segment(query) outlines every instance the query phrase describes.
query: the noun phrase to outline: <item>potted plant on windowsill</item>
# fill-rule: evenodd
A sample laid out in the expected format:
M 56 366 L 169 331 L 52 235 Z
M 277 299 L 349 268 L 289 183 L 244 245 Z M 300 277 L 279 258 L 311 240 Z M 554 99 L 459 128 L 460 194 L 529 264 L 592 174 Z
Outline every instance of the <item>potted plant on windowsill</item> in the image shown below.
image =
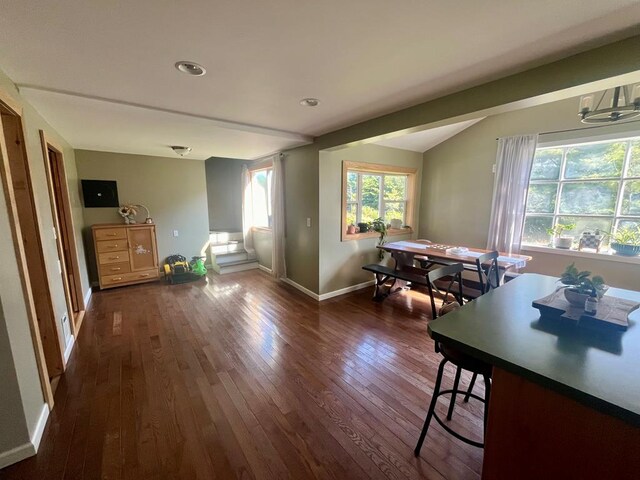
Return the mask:
M 635 256 L 640 255 L 640 224 L 634 227 L 628 226 L 618 229 L 615 233 L 611 235 L 611 241 L 610 246 L 618 255 L 629 256 Z
M 552 236 L 552 244 L 555 248 L 564 249 L 570 249 L 572 245 L 573 241 L 573 237 L 566 235 L 562 235 L 565 230 L 568 231 L 572 230 L 577 226 L 574 224 L 566 224 L 558 223 L 552 228 L 547 229 L 547 233 Z
M 580 271 L 576 268 L 574 262 L 566 268 L 559 281 L 564 285 L 564 294 L 567 301 L 572 305 L 578 307 L 584 307 L 586 299 L 590 297 L 594 297 L 601 298 L 608 288 L 605 284 L 603 278 L 597 275 L 592 277 L 590 271 Z

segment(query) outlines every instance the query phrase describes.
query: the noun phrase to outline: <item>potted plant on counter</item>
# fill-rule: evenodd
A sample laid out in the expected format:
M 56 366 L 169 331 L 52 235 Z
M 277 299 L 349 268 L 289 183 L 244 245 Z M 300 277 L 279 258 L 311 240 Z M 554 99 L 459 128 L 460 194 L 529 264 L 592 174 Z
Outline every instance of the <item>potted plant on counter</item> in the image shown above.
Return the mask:
M 615 233 L 611 235 L 611 241 L 610 246 L 618 255 L 631 256 L 635 256 L 640 255 L 640 225 L 634 226 L 626 226 L 618 229 Z
M 559 281 L 564 285 L 564 294 L 566 299 L 571 305 L 579 307 L 584 307 L 587 297 L 593 297 L 602 298 L 608 287 L 605 285 L 603 277 L 597 275 L 592 277 L 590 271 L 580 271 L 576 268 L 574 262 L 566 268 Z
M 555 248 L 566 249 L 570 249 L 572 245 L 573 241 L 573 236 L 563 235 L 564 230 L 569 231 L 573 230 L 577 226 L 574 224 L 566 224 L 558 223 L 552 228 L 547 229 L 547 233 L 552 237 L 552 244 Z

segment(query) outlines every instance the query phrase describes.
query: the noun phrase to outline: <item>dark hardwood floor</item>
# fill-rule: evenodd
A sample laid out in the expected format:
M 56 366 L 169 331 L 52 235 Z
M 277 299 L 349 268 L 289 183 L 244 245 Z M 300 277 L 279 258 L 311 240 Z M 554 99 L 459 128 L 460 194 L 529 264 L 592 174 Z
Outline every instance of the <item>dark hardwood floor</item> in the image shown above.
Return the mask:
M 160 283 L 95 292 L 67 371 L 61 378 L 38 455 L 0 471 L 1 479 L 175 479 L 289 478 L 302 479 L 427 478 L 474 479 L 479 477 L 483 451 L 455 440 L 433 422 L 419 459 L 412 453 L 425 416 L 440 359 L 426 330 L 430 309 L 425 296 L 417 292 L 404 292 L 379 303 L 371 301 L 372 288 L 319 303 L 256 270 L 222 276 L 210 276 L 205 283 L 170 286 Z M 482 431 L 482 405 L 475 401 L 466 404 L 459 400 L 451 423 L 464 434 L 480 439 Z M 448 366 L 446 383 L 453 384 L 453 369 Z M 447 405 L 444 398 L 438 408 L 444 418 Z M 470 377 L 463 374 L 464 386 Z M 477 393 L 483 394 L 481 381 Z

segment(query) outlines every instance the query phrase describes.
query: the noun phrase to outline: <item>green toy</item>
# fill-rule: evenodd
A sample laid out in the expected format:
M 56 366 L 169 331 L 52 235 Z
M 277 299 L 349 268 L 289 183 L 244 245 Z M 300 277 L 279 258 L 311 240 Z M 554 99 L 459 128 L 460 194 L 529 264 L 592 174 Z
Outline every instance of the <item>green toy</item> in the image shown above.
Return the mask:
M 206 275 L 207 271 L 204 261 L 204 257 L 193 256 L 191 264 L 191 272 L 196 275 L 201 276 Z

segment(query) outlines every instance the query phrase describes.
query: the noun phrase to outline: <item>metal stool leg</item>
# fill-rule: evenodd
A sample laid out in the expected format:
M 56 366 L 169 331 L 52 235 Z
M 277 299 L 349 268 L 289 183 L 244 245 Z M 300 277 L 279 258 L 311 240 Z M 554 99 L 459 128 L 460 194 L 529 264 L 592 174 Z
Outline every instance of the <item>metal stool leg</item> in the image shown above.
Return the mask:
M 420 455 L 420 451 L 427 433 L 430 423 L 434 413 L 444 371 L 445 364 L 447 363 L 447 359 L 443 359 L 439 365 L 437 377 L 433 392 L 433 393 L 429 408 L 422 431 L 417 444 L 414 450 L 414 453 L 416 457 Z
M 447 420 L 451 420 L 453 412 L 454 407 L 461 374 L 461 368 L 456 366 L 456 372 L 452 394 L 447 415 Z
M 491 380 L 489 376 L 485 375 L 484 374 L 485 390 L 484 413 L 484 418 L 483 420 L 484 424 L 484 428 L 485 440 L 486 438 L 486 433 L 488 417 L 489 405 L 491 389 Z
M 477 378 L 478 373 L 473 373 L 473 375 L 467 391 L 467 393 L 464 398 L 464 402 L 468 402 Z

